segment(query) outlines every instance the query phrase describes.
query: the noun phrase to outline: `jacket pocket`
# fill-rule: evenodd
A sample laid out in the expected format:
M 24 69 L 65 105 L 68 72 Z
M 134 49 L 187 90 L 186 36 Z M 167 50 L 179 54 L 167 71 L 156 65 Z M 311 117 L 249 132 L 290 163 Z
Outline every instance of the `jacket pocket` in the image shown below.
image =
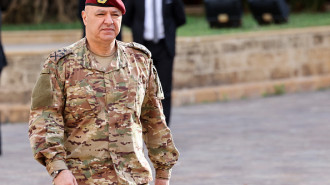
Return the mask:
M 129 110 L 125 109 L 130 112 L 132 111 L 136 111 L 140 108 L 143 101 L 144 96 L 145 92 L 145 86 L 142 80 L 137 76 L 126 72 L 130 70 L 125 68 L 124 68 L 119 70 L 112 74 L 109 74 L 110 84 L 109 86 L 111 87 L 106 94 L 106 100 L 108 108 L 115 109 L 120 112 L 124 111 L 125 108 L 131 109 Z
M 86 84 L 83 86 L 80 84 L 76 84 L 78 85 L 72 86 L 67 88 L 66 95 L 67 93 L 65 111 L 67 114 L 71 114 L 76 120 L 80 119 L 83 117 L 95 117 L 96 115 L 100 110 L 100 108 L 98 102 L 96 98 L 96 93 L 90 85 Z

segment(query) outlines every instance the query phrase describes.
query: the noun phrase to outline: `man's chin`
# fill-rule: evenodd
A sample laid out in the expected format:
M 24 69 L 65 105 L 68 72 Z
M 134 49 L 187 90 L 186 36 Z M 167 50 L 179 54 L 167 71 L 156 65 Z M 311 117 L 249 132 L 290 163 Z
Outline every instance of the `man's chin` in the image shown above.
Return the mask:
M 112 34 L 110 35 L 104 35 L 100 37 L 101 40 L 105 42 L 112 42 L 116 37 L 116 36 Z

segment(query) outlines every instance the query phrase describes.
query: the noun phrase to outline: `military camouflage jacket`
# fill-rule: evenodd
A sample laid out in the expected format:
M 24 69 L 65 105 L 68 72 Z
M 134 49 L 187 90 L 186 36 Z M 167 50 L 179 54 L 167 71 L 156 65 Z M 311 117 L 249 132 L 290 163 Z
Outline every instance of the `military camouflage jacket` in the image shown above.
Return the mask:
M 179 154 L 173 143 L 170 131 L 166 124 L 162 109 L 161 101 L 163 94 L 156 70 L 153 66 L 150 52 L 141 45 L 134 43 L 124 43 L 116 40 L 117 50 L 117 55 L 110 63 L 109 67 L 105 68 L 100 66 L 86 46 L 86 39 L 83 39 L 74 44 L 51 54 L 45 63 L 32 94 L 32 101 L 29 126 L 29 136 L 35 159 L 45 166 L 50 174 L 54 171 L 62 169 L 70 169 L 76 178 L 79 184 L 144 184 L 152 180 L 150 167 L 144 155 L 143 146 L 143 140 L 148 148 L 148 154 L 156 170 L 156 178 L 169 179 L 172 165 L 176 163 Z

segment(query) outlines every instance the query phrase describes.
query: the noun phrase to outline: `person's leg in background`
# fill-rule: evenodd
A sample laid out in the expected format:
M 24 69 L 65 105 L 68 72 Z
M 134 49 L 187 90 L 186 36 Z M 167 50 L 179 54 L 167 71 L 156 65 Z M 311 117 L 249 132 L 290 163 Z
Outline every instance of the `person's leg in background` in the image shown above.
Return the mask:
M 1 27 L 2 21 L 1 23 L 2 18 L 1 15 L 2 17 L 1 13 L 1 9 L 0 12 L 0 75 L 1 75 L 2 70 L 7 64 L 7 62 L 5 54 L 3 49 L 1 35 Z
M 82 37 L 85 37 L 85 26 L 83 22 L 82 15 L 81 17 L 81 12 L 84 10 L 85 6 L 85 0 L 78 0 L 78 10 L 77 14 L 82 26 L 82 30 L 83 34 L 82 32 Z
M 166 98 L 162 101 L 165 117 L 166 115 L 166 122 L 168 126 L 170 125 L 171 105 L 171 97 L 172 85 L 173 65 L 174 57 L 170 56 L 167 50 L 166 45 L 164 40 L 160 40 L 157 44 L 154 43 L 149 41 L 145 41 L 144 44 L 147 48 L 151 51 L 152 55 L 153 62 L 157 70 L 162 86 L 164 93 L 164 97 Z

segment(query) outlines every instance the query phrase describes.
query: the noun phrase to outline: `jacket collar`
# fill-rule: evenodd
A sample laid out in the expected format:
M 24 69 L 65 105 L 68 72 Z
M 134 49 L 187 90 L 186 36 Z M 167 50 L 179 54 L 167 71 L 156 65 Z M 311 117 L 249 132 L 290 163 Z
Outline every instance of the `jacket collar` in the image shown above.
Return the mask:
M 86 69 L 95 70 L 103 72 L 108 73 L 118 70 L 126 66 L 127 64 L 127 56 L 125 51 L 125 47 L 122 44 L 122 43 L 116 40 L 116 44 L 117 50 L 116 56 L 110 61 L 110 65 L 107 68 L 101 67 L 94 57 L 91 52 L 87 47 L 87 42 L 86 38 L 83 38 L 82 40 L 77 43 L 78 48 L 74 51 L 76 54 L 76 56 L 82 56 L 80 64 Z

